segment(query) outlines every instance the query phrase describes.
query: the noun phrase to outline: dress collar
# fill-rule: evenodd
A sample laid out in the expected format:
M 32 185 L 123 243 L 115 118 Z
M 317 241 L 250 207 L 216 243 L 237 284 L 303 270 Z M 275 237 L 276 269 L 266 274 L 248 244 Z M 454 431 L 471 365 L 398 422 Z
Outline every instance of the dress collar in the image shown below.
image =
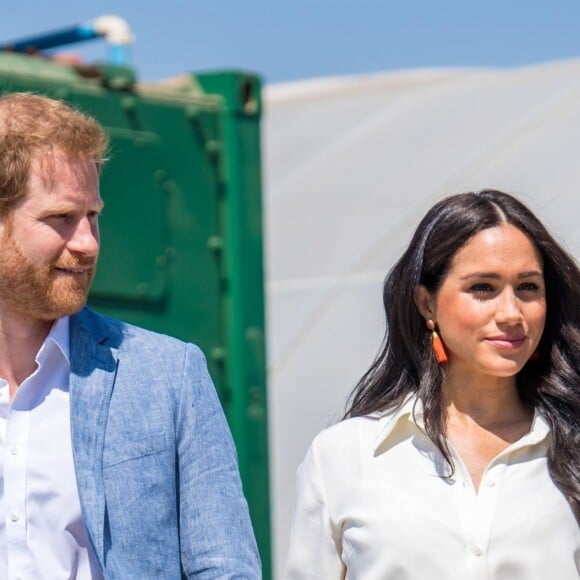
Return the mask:
M 374 443 L 374 451 L 377 452 L 379 448 L 383 445 L 392 434 L 398 424 L 402 421 L 406 420 L 413 424 L 422 431 L 425 431 L 423 408 L 422 400 L 417 399 L 415 395 L 410 395 L 397 409 L 388 411 L 379 411 L 368 415 L 373 418 L 378 419 L 379 425 L 378 433 Z M 524 436 L 510 446 L 512 449 L 536 444 L 545 439 L 549 434 L 551 430 L 547 421 L 537 408 L 535 410 L 530 429 Z
M 376 452 L 379 448 L 391 435 L 399 422 L 406 420 L 416 425 L 419 429 L 424 430 L 423 413 L 423 407 L 422 402 L 413 395 L 410 395 L 397 409 L 384 412 L 377 412 L 371 415 L 378 419 L 380 424 L 378 433 L 374 443 L 374 451 Z

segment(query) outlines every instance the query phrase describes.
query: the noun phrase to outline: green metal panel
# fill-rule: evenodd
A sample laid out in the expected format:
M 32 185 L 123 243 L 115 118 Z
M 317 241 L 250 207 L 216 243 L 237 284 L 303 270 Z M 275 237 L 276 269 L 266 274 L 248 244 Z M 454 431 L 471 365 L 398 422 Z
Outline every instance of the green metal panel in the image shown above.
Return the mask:
M 34 91 L 65 99 L 96 117 L 107 129 L 112 139 L 111 157 L 101 176 L 101 190 L 105 205 L 101 225 L 102 248 L 99 266 L 90 297 L 92 307 L 118 318 L 198 344 L 208 356 L 208 363 L 229 421 L 238 452 L 242 478 L 263 562 L 264 578 L 271 578 L 263 276 L 260 143 L 261 83 L 255 75 L 234 71 L 184 76 L 167 85 L 136 84 L 133 70 L 109 65 L 73 67 L 27 56 L 0 53 L 0 91 Z
M 253 295 L 257 283 L 263 289 L 261 177 L 259 144 L 260 140 L 258 117 L 261 110 L 260 87 L 253 77 L 234 73 L 216 73 L 197 76 L 197 80 L 206 92 L 223 94 L 225 98 L 225 111 L 223 116 L 225 195 L 221 198 L 223 229 L 227 234 L 222 252 L 228 285 L 226 318 L 229 322 L 226 358 L 229 369 L 229 381 L 244 377 L 248 388 L 241 390 L 231 384 L 230 422 L 240 452 L 247 460 L 242 468 L 242 479 L 252 482 L 252 489 L 247 489 L 248 499 L 254 509 L 256 531 L 260 538 L 269 539 L 269 503 L 262 500 L 269 497 L 268 478 L 261 473 L 262 467 L 267 461 L 266 384 L 266 370 L 263 294 Z M 263 545 L 264 570 L 270 570 L 270 544 Z
M 155 174 L 163 171 L 162 146 L 155 135 L 116 129 L 108 129 L 115 143 L 114 157 L 121 159 L 123 163 L 111 163 L 105 170 L 103 193 L 106 198 L 106 213 L 124 220 L 120 222 L 103 219 L 103 236 L 102 249 L 104 258 L 99 265 L 99 271 L 92 288 L 92 296 L 96 299 L 136 302 L 159 301 L 170 291 L 171 282 L 164 257 L 170 244 L 166 194 Z M 123 192 L 144 192 L 136 198 Z

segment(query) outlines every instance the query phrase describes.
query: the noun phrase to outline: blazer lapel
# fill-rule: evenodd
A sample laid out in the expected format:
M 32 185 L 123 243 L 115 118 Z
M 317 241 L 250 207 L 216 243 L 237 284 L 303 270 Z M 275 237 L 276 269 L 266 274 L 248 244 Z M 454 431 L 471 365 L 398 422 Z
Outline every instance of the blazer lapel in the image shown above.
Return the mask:
M 106 326 L 92 313 L 84 311 L 70 318 L 70 364 L 71 435 L 77 483 L 83 516 L 89 539 L 101 567 L 104 565 L 105 500 L 102 465 L 105 431 L 110 399 L 116 374 L 117 363 L 116 350 L 103 345 L 107 337 Z

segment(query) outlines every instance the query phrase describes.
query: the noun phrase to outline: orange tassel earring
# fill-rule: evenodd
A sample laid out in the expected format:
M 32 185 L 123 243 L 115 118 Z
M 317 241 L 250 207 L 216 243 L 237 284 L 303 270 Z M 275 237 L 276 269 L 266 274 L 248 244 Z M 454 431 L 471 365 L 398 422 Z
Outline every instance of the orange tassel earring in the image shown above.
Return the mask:
M 433 320 L 428 320 L 427 325 L 432 334 L 432 346 L 435 356 L 435 357 L 439 364 L 446 364 L 448 361 L 448 359 L 443 342 L 436 330 L 435 324 Z

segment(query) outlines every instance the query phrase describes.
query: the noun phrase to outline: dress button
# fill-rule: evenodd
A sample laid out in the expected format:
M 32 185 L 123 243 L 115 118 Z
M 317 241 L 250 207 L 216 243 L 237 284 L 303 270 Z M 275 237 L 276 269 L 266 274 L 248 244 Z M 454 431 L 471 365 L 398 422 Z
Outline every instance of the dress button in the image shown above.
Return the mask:
M 12 522 L 18 522 L 20 518 L 20 515 L 18 511 L 14 510 L 10 512 L 10 518 Z

